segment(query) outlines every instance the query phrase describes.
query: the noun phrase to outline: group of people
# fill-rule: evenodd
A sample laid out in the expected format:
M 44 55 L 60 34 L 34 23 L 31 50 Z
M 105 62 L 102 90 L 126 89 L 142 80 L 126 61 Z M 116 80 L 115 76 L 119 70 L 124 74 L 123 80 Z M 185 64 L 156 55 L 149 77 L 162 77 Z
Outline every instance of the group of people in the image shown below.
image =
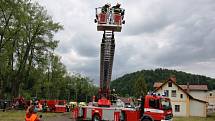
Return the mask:
M 111 9 L 112 9 L 115 14 L 121 14 L 123 17 L 124 13 L 124 9 L 123 11 L 120 7 L 122 5 L 118 3 L 116 5 L 111 8 L 111 5 L 112 4 L 106 4 L 102 7 L 101 11 L 102 13 L 106 13 Z
M 117 3 L 115 6 L 111 7 L 111 4 L 106 4 L 101 8 L 101 12 L 102 14 L 106 14 L 107 16 L 108 23 L 112 24 L 116 24 L 114 21 L 116 20 L 112 17 L 115 17 L 112 15 L 116 14 L 121 16 L 121 20 L 125 19 L 124 18 L 124 14 L 125 12 L 123 8 L 122 10 L 121 6 L 120 8 L 121 4 Z M 98 19 L 98 15 L 96 15 L 97 20 Z

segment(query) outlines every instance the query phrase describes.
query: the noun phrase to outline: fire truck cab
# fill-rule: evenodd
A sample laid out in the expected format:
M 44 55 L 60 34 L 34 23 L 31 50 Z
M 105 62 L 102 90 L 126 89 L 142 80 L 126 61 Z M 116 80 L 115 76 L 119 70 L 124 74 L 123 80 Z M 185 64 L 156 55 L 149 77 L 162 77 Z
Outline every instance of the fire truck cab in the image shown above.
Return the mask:
M 144 106 L 141 110 L 141 106 L 140 109 L 140 115 L 142 115 L 141 117 L 141 121 L 168 121 L 172 120 L 173 115 L 172 111 L 171 102 L 170 104 L 170 99 L 166 97 L 161 96 L 157 96 L 152 94 L 153 95 L 146 95 L 144 100 L 142 101 Z
M 109 8 L 108 7 L 107 12 L 102 12 L 102 7 L 98 7 L 97 9 L 96 7 L 96 15 L 95 24 L 97 21 L 97 30 L 100 31 L 111 30 L 109 31 L 121 32 L 122 26 L 125 22 L 123 19 L 124 17 L 124 9 L 121 8 L 122 13 L 115 13 L 113 9 L 114 8 Z
M 140 103 L 141 103 L 139 108 L 122 108 L 120 117 L 121 121 L 172 121 L 172 116 L 173 118 L 171 103 L 170 104 L 170 99 L 162 96 L 150 95 L 146 95 L 143 99 L 142 98 Z

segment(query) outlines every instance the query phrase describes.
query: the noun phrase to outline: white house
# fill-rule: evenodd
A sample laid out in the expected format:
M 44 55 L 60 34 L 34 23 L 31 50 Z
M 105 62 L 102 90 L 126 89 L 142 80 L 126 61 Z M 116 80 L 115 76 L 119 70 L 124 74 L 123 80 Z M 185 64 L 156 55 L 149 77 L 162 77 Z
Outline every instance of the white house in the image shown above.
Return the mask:
M 208 112 L 210 113 L 215 112 L 215 90 L 211 90 L 213 91 L 209 91 L 206 97 L 207 103 L 208 101 Z
M 177 84 L 176 82 L 176 78 L 174 77 L 173 77 L 163 82 L 165 83 L 156 83 L 154 84 L 155 90 L 154 92 L 158 95 L 162 95 L 165 94 L 165 96 L 169 97 L 171 100 L 173 112 L 174 117 L 175 116 L 195 116 L 206 117 L 207 115 L 207 105 L 206 98 L 205 98 L 202 100 L 198 98 L 195 98 L 199 96 L 197 96 L 195 91 L 193 92 L 194 96 L 190 95 L 193 93 L 190 93 L 192 89 L 191 87 L 193 87 L 190 84 L 186 90 L 184 85 L 184 87 Z M 202 86 L 202 88 L 204 87 L 203 92 L 208 89 L 204 86 Z M 201 96 L 202 95 L 206 95 L 200 91 L 200 98 Z M 196 87 L 195 85 L 194 87 Z

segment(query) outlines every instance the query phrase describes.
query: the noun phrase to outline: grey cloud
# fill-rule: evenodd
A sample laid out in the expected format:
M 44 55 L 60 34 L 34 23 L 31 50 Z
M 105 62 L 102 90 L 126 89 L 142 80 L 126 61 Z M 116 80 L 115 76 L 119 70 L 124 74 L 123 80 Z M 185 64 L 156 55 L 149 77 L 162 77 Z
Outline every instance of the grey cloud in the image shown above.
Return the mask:
M 215 41 L 215 0 L 167 0 L 163 1 L 151 0 L 139 0 L 135 1 L 131 0 L 121 0 L 122 6 L 126 9 L 126 13 L 125 17 L 126 23 L 123 27 L 122 33 L 115 34 L 116 40 L 116 54 L 114 60 L 113 79 L 123 74 L 134 71 L 144 69 L 151 69 L 159 67 L 184 70 L 184 71 L 188 71 L 193 73 L 204 74 L 215 77 L 214 72 L 210 67 L 214 63 Z M 102 36 L 102 32 L 96 32 L 96 24 L 93 23 L 94 16 L 94 8 L 102 5 L 108 2 L 114 3 L 117 1 L 98 1 L 80 0 L 82 1 L 72 0 L 61 1 L 55 0 L 45 0 L 47 1 L 38 0 L 47 8 L 49 13 L 53 16 L 54 20 L 63 24 L 65 29 L 56 35 L 56 39 L 61 40 L 57 51 L 62 54 L 62 60 L 70 71 L 73 71 L 83 73 L 92 78 L 98 83 L 99 77 L 99 63 L 100 44 Z M 86 58 L 75 60 L 75 64 L 71 64 L 69 60 L 69 54 L 71 51 L 75 51 L 79 58 Z M 203 66 L 205 70 L 200 70 Z
M 72 66 L 68 66 L 68 69 L 71 70 L 73 71 L 71 72 L 75 72 L 83 74 L 89 77 L 91 77 L 91 79 L 95 79 L 94 80 L 97 84 L 99 80 L 99 74 L 98 76 L 99 70 L 99 59 L 95 58 L 97 59 L 93 59 L 85 60 L 81 62 L 82 64 L 77 64 Z M 83 64 L 83 66 L 81 65 Z
M 171 33 L 172 38 L 170 39 L 174 41 L 172 42 L 170 47 L 160 53 L 155 60 L 157 63 L 161 63 L 165 65 L 165 66 L 178 65 L 195 62 L 202 62 L 215 58 L 214 54 L 215 50 L 214 46 L 215 42 L 214 37 L 215 39 L 215 28 L 214 30 L 215 22 L 210 18 L 204 18 L 199 20 L 198 19 L 191 21 L 182 26 L 177 25 L 179 26 L 176 28 L 183 28 L 183 29 Z M 197 24 L 195 23 L 199 21 L 203 22 L 198 24 L 200 25 L 195 25 Z
M 97 45 L 93 43 L 95 43 L 95 39 L 93 39 L 93 37 L 86 36 L 82 34 L 80 35 L 76 35 L 73 39 L 72 43 L 70 44 L 72 44 L 72 48 L 76 51 L 77 51 L 79 55 L 83 56 L 92 57 L 98 57 L 98 51 L 99 49 Z

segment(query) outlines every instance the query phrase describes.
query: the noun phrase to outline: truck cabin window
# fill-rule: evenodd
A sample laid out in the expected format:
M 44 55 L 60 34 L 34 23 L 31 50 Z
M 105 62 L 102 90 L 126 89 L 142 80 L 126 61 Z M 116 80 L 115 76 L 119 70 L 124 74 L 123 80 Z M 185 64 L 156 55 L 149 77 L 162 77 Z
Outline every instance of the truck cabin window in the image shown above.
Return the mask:
M 159 108 L 159 100 L 157 99 L 151 99 L 150 98 L 149 103 L 150 108 L 160 109 Z

